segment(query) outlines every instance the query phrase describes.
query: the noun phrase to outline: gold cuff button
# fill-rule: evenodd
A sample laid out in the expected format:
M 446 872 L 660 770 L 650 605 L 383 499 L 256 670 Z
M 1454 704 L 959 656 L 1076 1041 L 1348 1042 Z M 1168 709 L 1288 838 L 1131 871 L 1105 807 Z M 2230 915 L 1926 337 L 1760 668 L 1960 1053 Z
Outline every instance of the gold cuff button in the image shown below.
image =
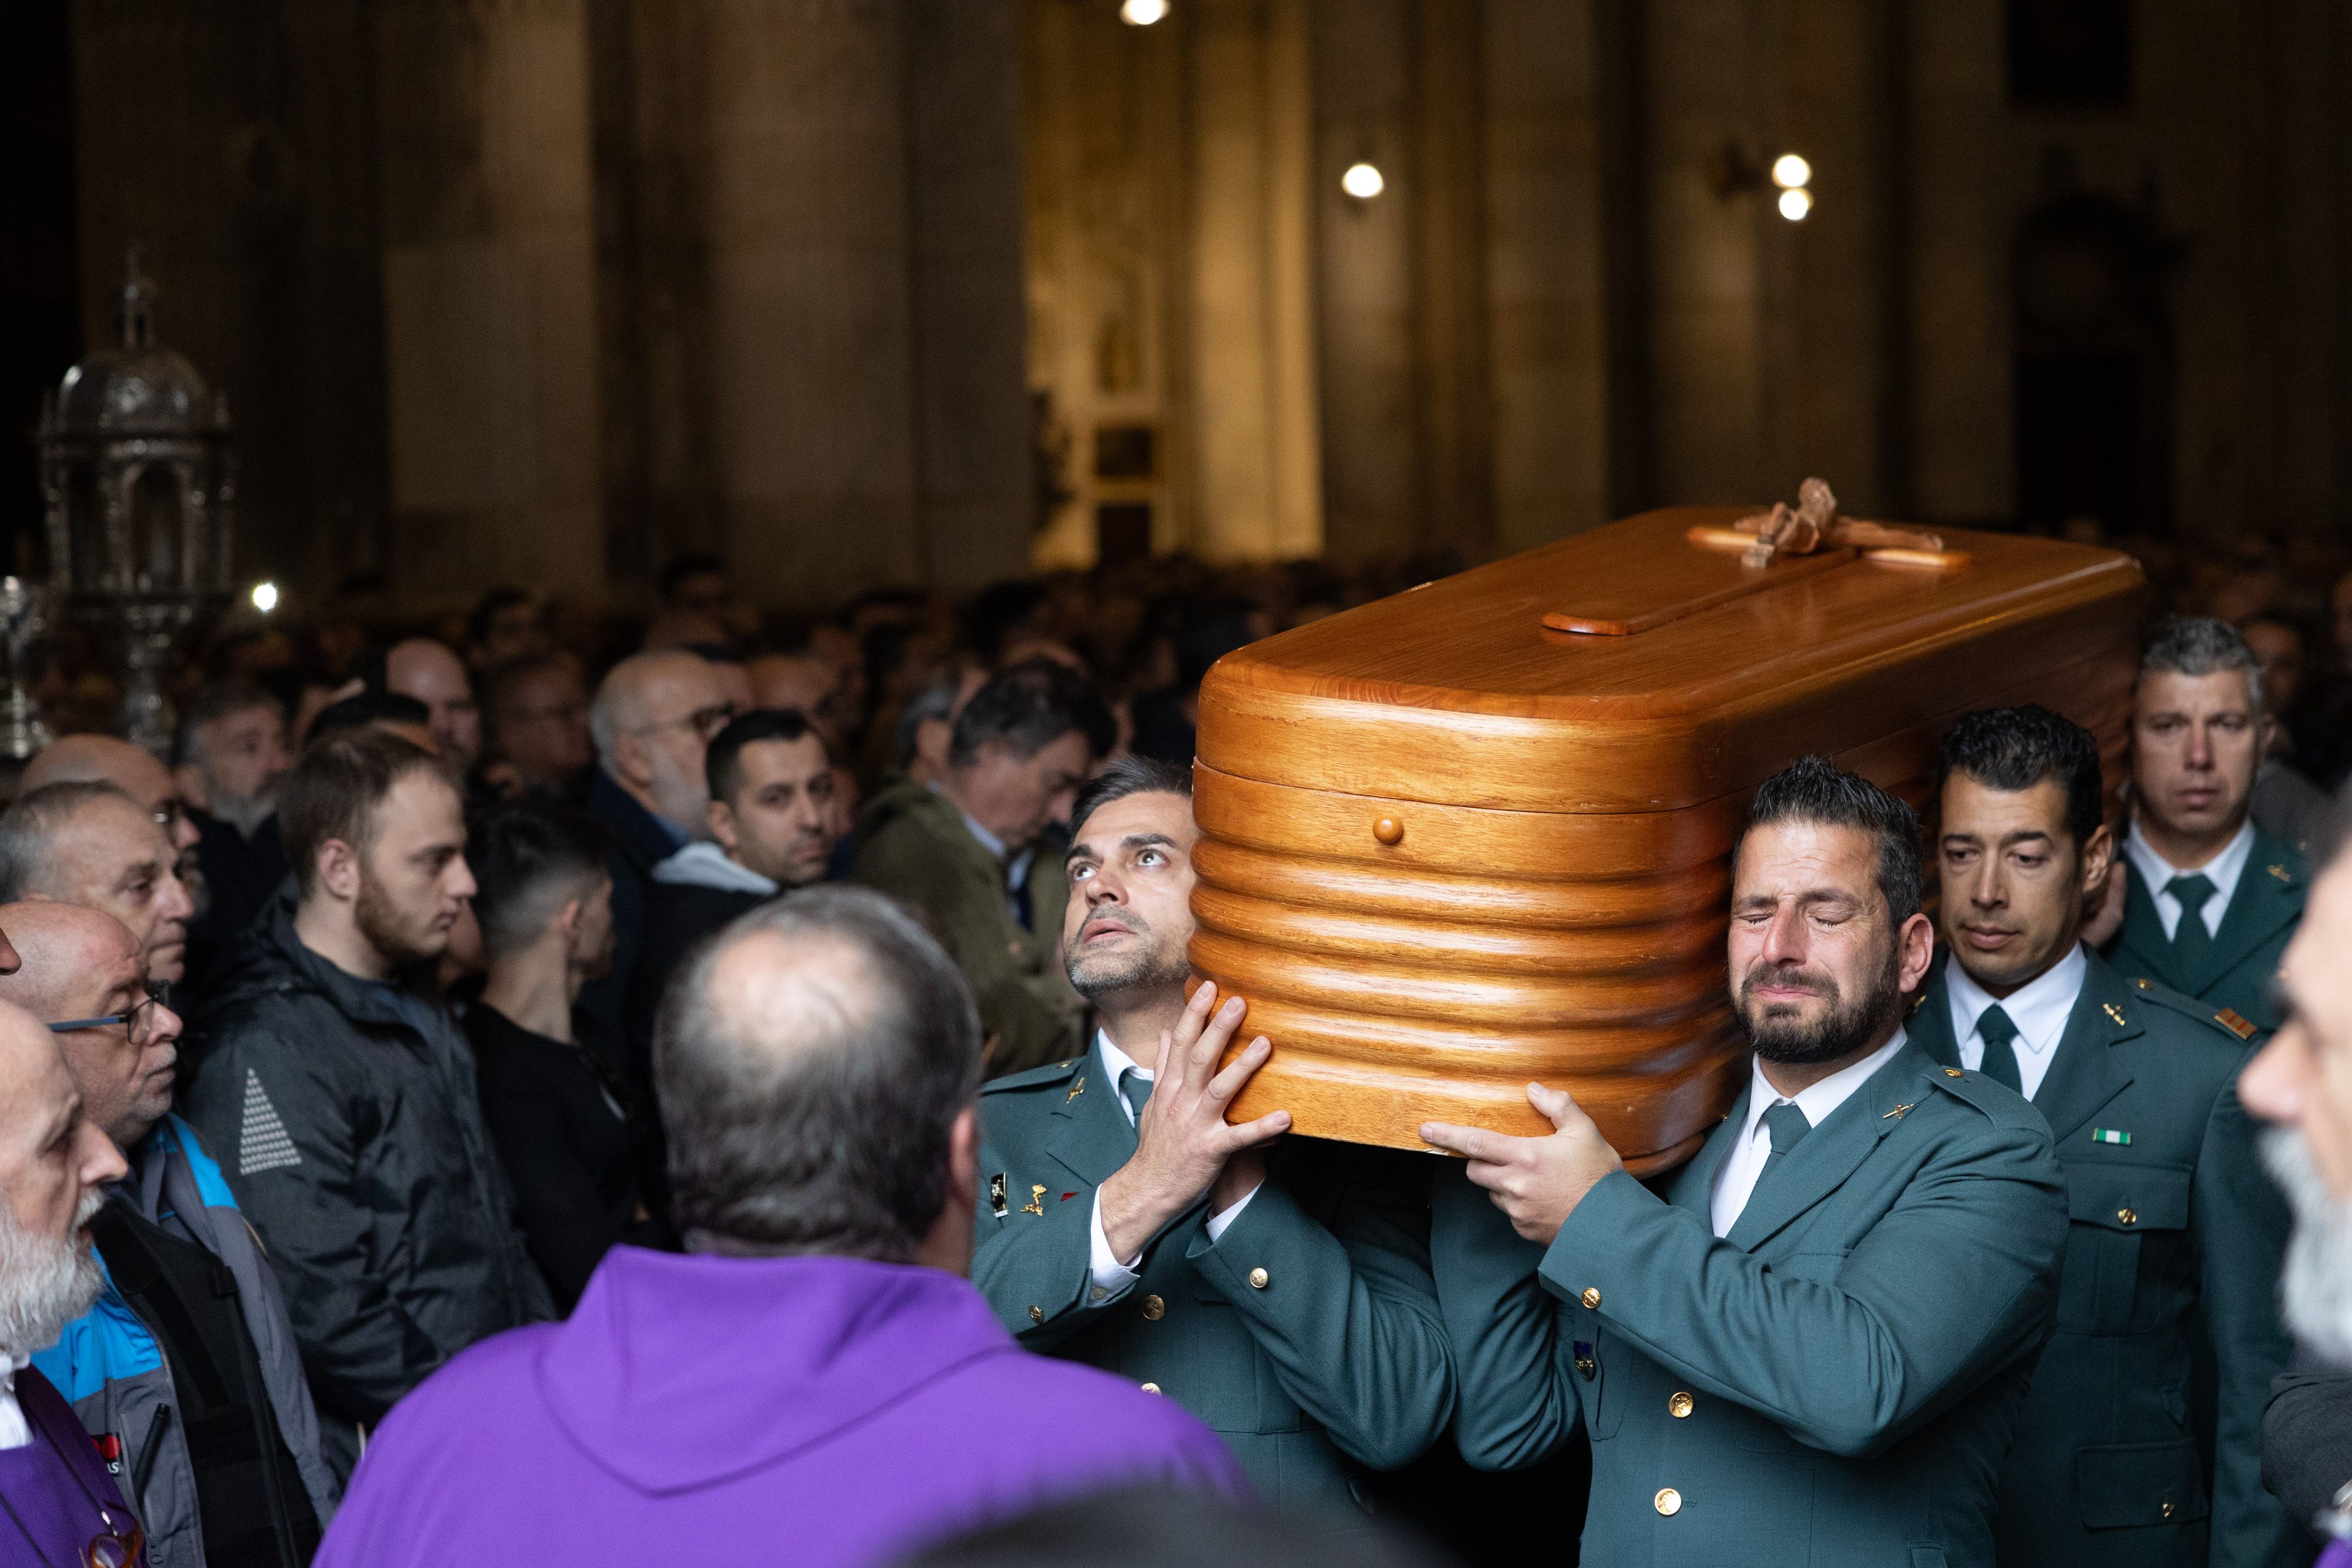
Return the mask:
M 2117 1219 L 2125 1226 L 2131 1226 L 2137 1222 L 2137 1213 L 2133 1208 L 2127 1207 L 2117 1209 Z
M 1028 1309 L 1031 1321 L 1034 1323 L 1042 1323 L 1045 1315 L 1041 1306 L 1033 1305 Z
M 1160 1395 L 1162 1391 L 1160 1385 L 1153 1382 L 1144 1382 L 1139 1385 L 1142 1392 L 1153 1395 Z
M 1676 1489 L 1664 1488 L 1656 1492 L 1653 1504 L 1659 1515 L 1670 1517 L 1678 1513 L 1682 1506 L 1682 1497 Z
M 1404 829 L 1402 821 L 1391 817 L 1382 817 L 1376 821 L 1373 828 L 1373 835 L 1381 845 L 1393 846 L 1400 842 L 1404 834 Z
M 1248 1282 L 1252 1288 L 1258 1290 L 1267 1289 L 1270 1278 L 1267 1270 L 1261 1266 L 1251 1270 L 1247 1277 Z
M 1597 1288 L 1588 1287 L 1582 1291 L 1580 1299 L 1582 1306 L 1589 1310 L 1597 1310 L 1601 1302 L 1601 1295 Z
M 1679 1390 L 1672 1395 L 1667 1403 L 1671 1416 L 1676 1419 L 1687 1418 L 1695 1409 L 1695 1402 L 1691 1394 Z
M 1163 1299 L 1156 1294 L 1146 1295 L 1141 1304 L 1141 1312 L 1146 1321 L 1156 1322 L 1164 1317 L 1166 1309 Z

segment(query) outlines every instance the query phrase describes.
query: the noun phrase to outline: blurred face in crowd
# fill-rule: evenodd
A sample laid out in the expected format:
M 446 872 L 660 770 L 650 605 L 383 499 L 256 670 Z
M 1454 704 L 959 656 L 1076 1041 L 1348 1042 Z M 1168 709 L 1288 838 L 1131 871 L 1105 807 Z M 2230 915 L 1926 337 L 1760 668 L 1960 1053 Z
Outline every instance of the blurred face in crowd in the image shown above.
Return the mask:
M 436 752 L 462 770 L 471 769 L 480 751 L 480 721 L 469 675 L 458 657 L 439 642 L 417 637 L 395 645 L 386 658 L 386 688 L 425 703 L 429 714 L 428 724 Z
M 190 793 L 214 816 L 234 826 L 248 838 L 274 810 L 278 782 L 292 764 L 284 716 L 274 704 L 259 704 L 202 725 L 193 736 L 189 772 L 195 774 Z
M 2264 1159 L 2287 1192 L 2297 1218 L 2283 1289 L 2289 1328 L 2334 1361 L 2352 1365 L 2352 967 L 2344 957 L 2352 951 L 2352 854 L 2339 853 L 2313 883 L 2302 923 L 2284 956 L 2278 985 L 2286 1006 L 2286 1021 L 2242 1072 L 2238 1090 L 2248 1110 L 2275 1125 L 2264 1137 Z
M 53 1343 L 62 1327 L 94 1304 L 103 1283 L 86 1224 L 104 1200 L 103 1186 L 127 1174 L 127 1166 L 112 1141 L 87 1115 L 53 1035 L 21 1009 L 0 1003 L 0 1350 L 19 1355 Z
M 1878 845 L 1874 835 L 1861 828 L 1789 820 L 1751 828 L 1738 845 L 1727 943 L 1731 995 L 1758 1054 L 1768 1062 L 1806 1066 L 1843 1060 L 1884 1039 L 1899 1018 L 1901 997 L 1923 979 L 1933 947 L 1929 923 L 1916 913 L 1897 923 L 1877 882 Z
M 464 858 L 466 833 L 459 794 L 437 770 L 419 767 L 402 775 L 378 806 L 364 851 L 333 839 L 321 847 L 318 878 L 333 896 L 352 901 L 356 928 L 389 973 L 444 955 L 476 889 Z
M 577 671 L 568 664 L 550 664 L 514 679 L 501 694 L 501 706 L 495 716 L 499 750 L 530 786 L 559 787 L 585 771 L 593 763 L 593 747 L 589 724 L 586 693 Z
M 844 685 L 838 669 L 813 654 L 762 654 L 749 660 L 746 669 L 750 684 L 751 708 L 797 711 L 832 744 L 840 744 L 840 699 Z
M 1994 997 L 2006 997 L 2059 962 L 2076 943 L 2086 901 L 2104 880 L 2112 854 L 2112 835 L 2103 824 L 2086 848 L 2078 848 L 2067 825 L 2067 794 L 2058 782 L 2046 779 L 2023 790 L 2001 790 L 1955 770 L 1942 789 L 1938 849 L 1942 891 L 1939 915 L 1945 940 L 1968 974 Z
M 112 783 L 146 811 L 166 834 L 175 853 L 194 849 L 201 833 L 182 810 L 178 785 L 163 764 L 145 749 L 110 736 L 75 735 L 55 741 L 28 765 L 19 785 L 20 793 L 52 782 L 84 781 Z
M 1065 862 L 1071 893 L 1065 917 L 1064 956 L 1071 985 L 1091 1001 L 1140 989 L 1180 989 L 1190 972 L 1186 948 L 1195 929 L 1189 902 L 1195 880 L 1190 855 L 1198 836 L 1188 798 L 1153 789 L 1118 798 L 1098 807 L 1080 824 Z
M 2305 651 L 2303 632 L 2294 624 L 2281 621 L 2258 618 L 2242 625 L 2241 634 L 2261 664 L 2263 706 L 2273 716 L 2293 708 L 2300 685 Z
M 950 765 L 948 789 L 959 806 L 1014 852 L 1034 843 L 1048 823 L 1066 820 L 1078 788 L 1088 779 L 1092 757 L 1087 736 L 1074 730 L 1055 738 L 1024 760 L 1001 741 L 983 742 L 969 764 Z
M 53 1030 L 89 1119 L 124 1149 L 135 1145 L 172 1107 L 182 1021 L 153 992 L 138 943 L 121 923 L 97 912 L 68 905 L 27 903 L 9 906 L 8 915 L 30 960 L 27 968 L 0 981 L 0 998 L 21 1006 L 46 1024 L 79 1023 L 70 1030 Z
M 789 889 L 824 880 L 835 845 L 834 771 L 823 742 L 813 733 L 796 740 L 761 740 L 743 746 L 737 757 L 742 779 L 730 800 L 710 801 L 708 819 L 712 834 L 732 860 Z
M 668 653 L 646 656 L 623 677 L 631 685 L 625 726 L 616 737 L 611 765 L 619 781 L 680 832 L 696 835 L 705 831 L 708 788 L 703 761 L 707 746 L 735 713 L 716 672 L 707 661 L 687 653 Z
M 493 665 L 518 658 L 546 653 L 549 644 L 540 606 L 528 601 L 503 606 L 488 617 L 478 646 L 479 655 L 485 665 Z
M 667 599 L 667 609 L 681 613 L 701 615 L 723 625 L 731 604 L 731 595 L 727 577 L 720 571 L 712 570 L 692 572 L 678 580 Z
M 585 981 L 600 980 L 610 973 L 615 946 L 615 929 L 613 915 L 613 881 L 609 874 L 600 874 L 573 904 L 565 952 L 570 967 Z
M 40 889 L 47 896 L 114 916 L 141 945 L 148 975 L 160 981 L 177 981 L 184 968 L 187 927 L 194 904 L 176 868 L 177 855 L 162 830 L 141 808 L 116 796 L 100 796 L 85 802 L 54 835 Z
M 2137 687 L 2131 732 L 2136 810 L 2143 831 L 2160 855 L 2176 865 L 2193 869 L 2220 852 L 2243 823 L 2262 755 L 2264 722 L 2254 703 L 2252 683 L 2244 671 L 2222 671 L 2202 675 L 2153 670 L 2142 674 Z

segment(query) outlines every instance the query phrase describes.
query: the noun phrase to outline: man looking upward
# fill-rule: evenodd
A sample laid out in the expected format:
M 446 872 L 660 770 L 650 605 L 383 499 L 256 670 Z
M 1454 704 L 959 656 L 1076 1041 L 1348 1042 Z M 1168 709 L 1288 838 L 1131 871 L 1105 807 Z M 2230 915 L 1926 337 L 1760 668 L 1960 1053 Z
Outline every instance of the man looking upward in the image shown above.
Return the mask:
M 2300 1534 L 2262 1483 L 2259 1449 L 2262 1416 L 2288 1350 L 2274 1301 L 2288 1225 L 2285 1207 L 2260 1168 L 2252 1126 L 2231 1088 L 2253 1030 L 2146 978 L 2126 978 L 2079 942 L 2085 898 L 2105 879 L 2115 841 L 2105 822 L 2098 745 L 2089 731 L 2046 709 L 2030 706 L 1963 715 L 1941 744 L 1941 930 L 1948 947 L 1909 1023 L 1916 1043 L 1938 1062 L 1981 1072 L 2027 1095 L 2050 1125 L 2069 1190 L 2071 1217 L 2056 1331 L 2037 1368 L 2001 1477 L 1994 1527 L 2003 1568 L 2068 1564 L 2287 1564 L 2298 1560 Z M 2218 1425 L 2201 1435 L 2192 1429 L 2188 1392 L 2199 1364 L 2218 1369 Z
M 1457 1439 L 1472 1465 L 1500 1469 L 1534 1462 L 1583 1427 L 1592 1438 L 1593 1473 L 1582 1558 L 1594 1563 L 1716 1563 L 1845 1568 L 1939 1562 L 1950 1568 L 1990 1568 L 1993 1480 L 2056 1302 L 2067 1197 L 2042 1117 L 1987 1075 L 1938 1066 L 1905 1035 L 1903 997 L 1924 978 L 1931 955 L 1915 814 L 1877 786 L 1808 757 L 1760 785 L 1734 852 L 1728 957 L 1730 999 L 1754 1049 L 1747 1090 L 1694 1158 L 1654 1191 L 1634 1179 L 1568 1093 L 1529 1084 L 1528 1099 L 1558 1129 L 1539 1139 L 1430 1123 L 1423 1139 L 1468 1156 L 1467 1178 L 1438 1182 L 1432 1250 L 1462 1383 Z
M 2112 906 L 2092 934 L 2122 973 L 2145 977 L 2267 1029 L 2281 1021 L 2271 996 L 2280 957 L 2302 913 L 2309 869 L 2297 850 L 2263 833 L 2250 821 L 2251 801 L 2265 746 L 2259 661 L 2235 631 L 2218 620 L 2174 617 L 2164 622 L 2143 653 L 2131 723 L 2133 818 L 2126 841 L 2119 932 Z
M 1350 1464 L 1387 1469 L 1411 1462 L 1443 1433 L 1453 1407 L 1453 1372 L 1426 1255 L 1426 1166 L 1415 1156 L 1305 1140 L 1267 1151 L 1289 1123 L 1282 1111 L 1234 1127 L 1223 1119 L 1233 1097 L 1272 1051 L 1261 1037 L 1220 1071 L 1219 1055 L 1240 1026 L 1244 1006 L 1206 984 L 1186 1003 L 1195 826 L 1187 769 L 1130 758 L 1088 784 L 1074 807 L 1063 950 L 1071 983 L 1096 1006 L 1099 1029 L 1083 1056 L 990 1083 L 982 1094 L 982 1178 L 973 1275 L 1001 1320 L 1030 1347 L 1115 1372 L 1185 1406 L 1219 1431 L 1271 1501 L 1353 1511 Z

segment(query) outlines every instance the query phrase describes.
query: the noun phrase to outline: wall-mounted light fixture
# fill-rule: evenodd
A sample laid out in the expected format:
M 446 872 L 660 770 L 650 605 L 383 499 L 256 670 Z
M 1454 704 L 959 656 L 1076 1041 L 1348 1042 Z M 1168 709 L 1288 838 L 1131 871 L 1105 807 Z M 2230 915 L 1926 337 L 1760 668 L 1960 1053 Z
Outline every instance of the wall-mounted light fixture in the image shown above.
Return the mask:
M 1169 0 L 1123 0 L 1119 11 L 1120 19 L 1129 25 L 1136 26 L 1150 26 L 1165 18 L 1170 9 Z
M 1811 210 L 1813 200 L 1809 189 L 1811 170 L 1808 161 L 1795 152 L 1785 152 L 1774 161 L 1770 172 L 1772 182 L 1780 188 L 1777 204 L 1781 216 L 1791 223 L 1803 221 Z
M 1341 189 L 1349 196 L 1361 202 L 1367 202 L 1380 195 L 1385 190 L 1385 180 L 1378 167 L 1367 160 L 1360 160 L 1349 165 L 1340 177 Z

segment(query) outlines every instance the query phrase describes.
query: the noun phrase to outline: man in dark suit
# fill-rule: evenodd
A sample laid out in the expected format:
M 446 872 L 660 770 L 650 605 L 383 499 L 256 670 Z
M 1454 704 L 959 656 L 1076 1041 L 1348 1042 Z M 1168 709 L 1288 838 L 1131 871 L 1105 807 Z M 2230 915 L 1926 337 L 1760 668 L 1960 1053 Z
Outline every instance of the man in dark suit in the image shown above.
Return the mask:
M 1941 745 L 1941 933 L 1948 947 L 1909 1023 L 1913 1039 L 1941 1063 L 1979 1071 L 2027 1095 L 2050 1124 L 2068 1185 L 2071 1216 L 2056 1332 L 2038 1367 L 2001 1479 L 1995 1530 L 2002 1565 L 2284 1565 L 2308 1559 L 2300 1532 L 2262 1483 L 2259 1442 L 2263 1405 L 2288 1351 L 2274 1303 L 2288 1216 L 2259 1162 L 2252 1124 L 2232 1087 L 2253 1027 L 2145 978 L 2121 976 L 2079 942 L 2085 897 L 2103 882 L 2112 854 L 2095 737 L 2049 709 L 2032 706 L 1964 715 Z M 2216 1425 L 2200 1434 L 2190 1390 L 2199 1364 L 2218 1373 Z
M 2123 847 L 2124 873 L 2090 934 L 2118 969 L 2161 984 L 2270 1030 L 2280 1022 L 2271 990 L 2280 957 L 2303 912 L 2309 869 L 2295 848 L 2263 833 L 2249 818 L 2268 724 L 2263 711 L 2260 662 L 2234 630 L 2219 620 L 2174 616 L 2164 622 L 2143 652 L 2131 722 L 2133 816 Z
M 1583 1428 L 1592 1439 L 1593 1483 L 1582 1541 L 1585 1563 L 1990 1568 L 1995 1479 L 2057 1300 L 2067 1200 L 2043 1119 L 2014 1092 L 1975 1071 L 1938 1065 L 1905 1035 L 1903 1001 L 1931 962 L 1916 815 L 1880 788 L 1811 757 L 1762 783 L 1735 852 L 1728 955 L 1732 1001 L 1757 1051 L 1745 1091 L 1695 1158 L 1654 1192 L 1634 1179 L 1569 1094 L 1530 1084 L 1529 1099 L 1558 1130 L 1538 1139 L 1430 1123 L 1423 1138 L 1469 1157 L 1466 1179 L 1440 1180 L 1432 1230 L 1434 1271 L 1462 1385 L 1455 1430 L 1466 1458 L 1486 1469 L 1529 1464 Z

